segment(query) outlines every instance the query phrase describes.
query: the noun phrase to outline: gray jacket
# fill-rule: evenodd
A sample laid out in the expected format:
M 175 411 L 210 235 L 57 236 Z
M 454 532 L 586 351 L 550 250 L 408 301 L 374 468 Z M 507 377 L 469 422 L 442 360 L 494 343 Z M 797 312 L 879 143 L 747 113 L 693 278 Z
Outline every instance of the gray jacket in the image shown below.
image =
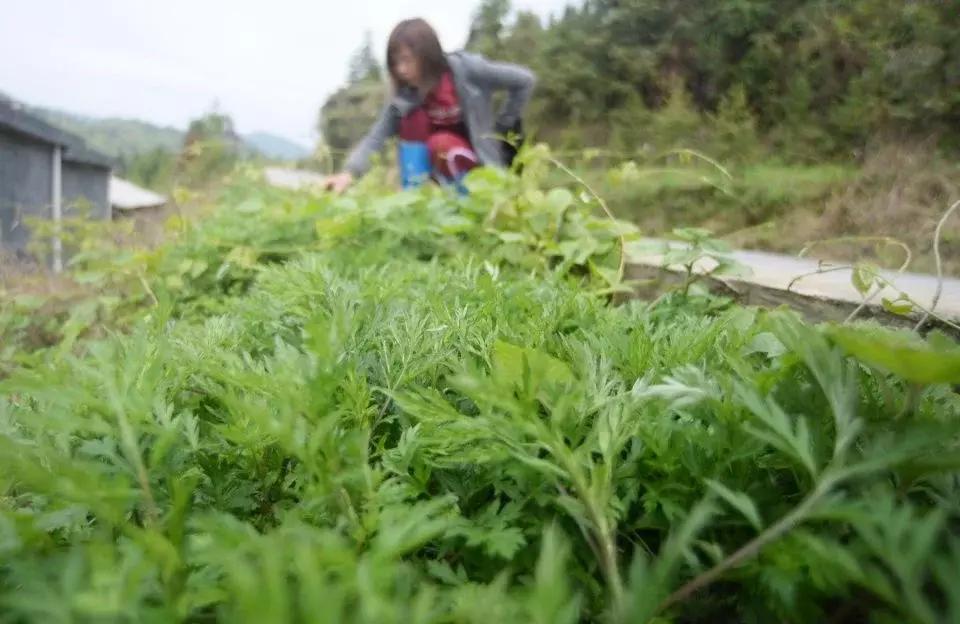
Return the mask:
M 482 56 L 466 52 L 455 52 L 447 55 L 471 145 L 483 165 L 504 166 L 501 147 L 496 137 L 496 128 L 509 128 L 519 119 L 532 94 L 536 78 L 530 70 L 517 65 L 490 61 Z M 358 177 L 367 171 L 371 156 L 382 148 L 387 139 L 397 135 L 400 119 L 419 106 L 421 101 L 414 90 L 402 89 L 387 103 L 371 129 L 350 154 L 344 166 L 345 170 Z M 501 110 L 494 116 L 492 101 L 493 93 L 506 90 L 508 97 Z

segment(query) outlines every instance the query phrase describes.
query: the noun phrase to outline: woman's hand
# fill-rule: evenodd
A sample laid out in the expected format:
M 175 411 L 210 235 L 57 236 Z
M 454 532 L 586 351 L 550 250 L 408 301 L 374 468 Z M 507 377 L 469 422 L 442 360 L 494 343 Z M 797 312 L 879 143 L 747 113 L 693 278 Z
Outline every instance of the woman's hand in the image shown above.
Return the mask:
M 345 191 L 354 181 L 354 176 L 348 172 L 341 172 L 327 177 L 323 184 L 323 188 L 339 194 Z

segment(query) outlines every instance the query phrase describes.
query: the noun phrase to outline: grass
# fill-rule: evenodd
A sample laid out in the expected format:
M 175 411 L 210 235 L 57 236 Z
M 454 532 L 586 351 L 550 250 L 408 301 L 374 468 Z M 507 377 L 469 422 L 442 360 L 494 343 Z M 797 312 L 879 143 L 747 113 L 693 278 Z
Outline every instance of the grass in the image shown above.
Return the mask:
M 902 241 L 912 249 L 915 260 L 909 270 L 932 273 L 935 266 L 932 250 L 933 230 L 946 207 L 960 197 L 960 166 L 927 152 L 922 147 L 902 146 L 883 147 L 867 156 L 861 164 L 786 164 L 768 161 L 731 166 L 729 179 L 715 168 L 688 162 L 674 162 L 629 176 L 617 175 L 606 169 L 589 169 L 585 177 L 607 200 L 614 213 L 635 222 L 646 236 L 662 237 L 676 227 L 693 226 L 706 228 L 738 247 L 796 254 L 811 241 L 858 236 L 888 236 Z M 892 248 L 853 244 L 823 248 L 824 259 L 843 261 L 869 261 L 896 268 L 903 257 Z M 960 223 L 955 219 L 943 229 L 941 245 L 946 274 L 956 274 L 960 267 Z

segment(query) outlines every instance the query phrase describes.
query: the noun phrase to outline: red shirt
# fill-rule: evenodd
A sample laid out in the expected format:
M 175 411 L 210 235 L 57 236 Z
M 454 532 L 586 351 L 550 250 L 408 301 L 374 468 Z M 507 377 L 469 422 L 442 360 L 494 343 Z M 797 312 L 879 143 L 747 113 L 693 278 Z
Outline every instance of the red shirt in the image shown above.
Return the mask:
M 431 122 L 432 130 L 450 130 L 462 124 L 462 111 L 451 72 L 447 71 L 441 77 L 438 83 L 425 98 L 422 106 Z
M 440 131 L 453 132 L 465 138 L 469 135 L 463 120 L 462 110 L 451 72 L 447 71 L 441 77 L 438 83 L 425 97 L 422 104 L 400 120 L 399 139 L 414 141 L 426 141 L 431 134 Z

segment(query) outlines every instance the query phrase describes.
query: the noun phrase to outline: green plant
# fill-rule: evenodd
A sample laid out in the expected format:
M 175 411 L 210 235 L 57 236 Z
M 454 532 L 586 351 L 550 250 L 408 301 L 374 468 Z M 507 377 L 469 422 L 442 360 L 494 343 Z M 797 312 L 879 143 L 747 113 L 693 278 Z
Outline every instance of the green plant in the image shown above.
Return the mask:
M 668 241 L 644 243 L 631 249 L 632 254 L 648 255 L 652 252 L 658 252 L 661 256 L 662 268 L 682 271 L 683 280 L 677 291 L 682 299 L 687 299 L 699 282 L 712 278 L 735 277 L 749 275 L 750 269 L 735 259 L 732 254 L 732 248 L 725 242 L 712 237 L 710 231 L 700 228 L 677 228 L 672 231 L 672 236 L 677 242 Z
M 361 186 L 342 198 L 265 189 L 252 171 L 238 171 L 206 219 L 181 223 L 169 242 L 146 254 L 90 253 L 76 265 L 77 277 L 98 280 L 100 294 L 123 293 L 103 332 L 66 331 L 49 347 L 20 343 L 5 357 L 0 386 L 0 614 L 11 621 L 451 622 L 818 621 L 950 621 L 960 615 L 957 466 L 956 346 L 943 337 L 907 344 L 874 327 L 812 327 L 789 313 L 733 307 L 705 312 L 678 299 L 613 306 L 607 296 L 626 232 L 586 194 L 538 187 L 553 164 L 543 150 L 528 153 L 524 177 L 477 170 L 464 200 L 434 188 L 392 195 Z M 701 256 L 723 257 L 705 232 L 682 232 Z M 904 348 L 911 353 L 911 371 L 888 367 Z M 0 325 L 16 318 L 0 302 Z

